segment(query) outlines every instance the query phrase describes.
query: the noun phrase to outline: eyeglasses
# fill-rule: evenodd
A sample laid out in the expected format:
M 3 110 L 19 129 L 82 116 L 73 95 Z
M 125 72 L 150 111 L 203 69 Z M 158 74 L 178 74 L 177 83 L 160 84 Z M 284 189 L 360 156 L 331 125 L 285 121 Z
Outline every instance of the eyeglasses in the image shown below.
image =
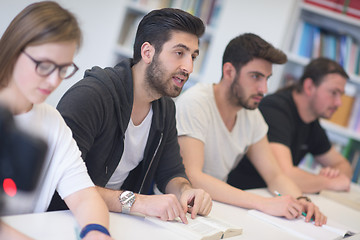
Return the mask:
M 37 74 L 43 77 L 49 76 L 52 73 L 58 68 L 59 70 L 59 77 L 62 79 L 67 79 L 74 75 L 79 68 L 73 63 L 69 64 L 62 65 L 58 65 L 55 63 L 49 60 L 43 61 L 38 61 L 36 60 L 27 53 L 24 51 L 22 51 L 25 55 L 29 57 L 36 65 L 35 71 L 36 69 Z

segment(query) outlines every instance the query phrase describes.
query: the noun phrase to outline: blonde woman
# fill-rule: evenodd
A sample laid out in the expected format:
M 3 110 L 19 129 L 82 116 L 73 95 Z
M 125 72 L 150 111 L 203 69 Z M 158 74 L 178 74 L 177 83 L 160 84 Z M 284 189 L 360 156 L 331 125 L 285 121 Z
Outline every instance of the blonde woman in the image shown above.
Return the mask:
M 13 113 L 17 127 L 26 131 L 30 130 L 48 143 L 48 150 L 38 185 L 30 198 L 23 201 L 27 208 L 20 209 L 15 197 L 4 199 L 5 214 L 15 214 L 33 212 L 43 212 L 47 210 L 53 194 L 57 190 L 74 215 L 82 229 L 81 238 L 88 240 L 93 239 L 107 240 L 112 239 L 108 231 L 109 223 L 109 213 L 106 205 L 96 190 L 89 176 L 76 143 L 73 139 L 71 132 L 56 109 L 45 103 L 46 98 L 57 88 L 63 79 L 69 78 L 79 69 L 73 62 L 73 57 L 81 42 L 81 32 L 76 19 L 72 14 L 54 2 L 46 1 L 29 5 L 14 18 L 3 35 L 0 41 L 0 104 L 8 108 Z M 5 224 L 1 225 L 0 239 L 31 239 Z

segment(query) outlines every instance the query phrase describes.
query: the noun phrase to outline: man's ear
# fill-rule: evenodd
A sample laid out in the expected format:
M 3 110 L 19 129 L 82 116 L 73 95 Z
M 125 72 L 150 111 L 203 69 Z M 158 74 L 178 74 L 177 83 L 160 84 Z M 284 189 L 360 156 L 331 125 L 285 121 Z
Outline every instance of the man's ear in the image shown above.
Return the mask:
M 303 89 L 304 93 L 308 96 L 312 94 L 313 90 L 317 87 L 314 84 L 314 83 L 311 78 L 308 78 L 304 79 L 303 85 Z
M 155 53 L 155 50 L 153 46 L 148 42 L 144 42 L 141 47 L 141 55 L 143 60 L 146 64 L 150 64 L 152 61 L 153 57 Z
M 234 66 L 229 62 L 227 62 L 223 64 L 223 78 L 225 79 L 229 79 L 233 80 L 236 74 L 236 70 Z

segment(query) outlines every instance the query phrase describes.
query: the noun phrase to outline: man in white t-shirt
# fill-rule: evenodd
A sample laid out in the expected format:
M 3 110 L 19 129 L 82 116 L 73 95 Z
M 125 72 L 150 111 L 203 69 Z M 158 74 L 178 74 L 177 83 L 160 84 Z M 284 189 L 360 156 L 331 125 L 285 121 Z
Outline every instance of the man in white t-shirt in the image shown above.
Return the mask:
M 257 107 L 267 90 L 267 82 L 272 73 L 272 64 L 284 64 L 287 59 L 285 54 L 255 34 L 244 34 L 232 39 L 224 51 L 221 81 L 217 84 L 199 84 L 188 90 L 176 100 L 177 112 L 177 127 L 181 152 L 188 177 L 194 186 L 202 188 L 209 193 L 214 200 L 246 208 L 256 209 L 275 216 L 283 216 L 290 219 L 300 216 L 303 211 L 307 212 L 306 222 L 315 215 L 315 225 L 321 225 L 326 223 L 326 218 L 310 200 L 303 195 L 296 184 L 282 172 L 271 151 L 267 137 L 268 127 Z M 266 182 L 271 192 L 277 192 L 282 195 L 270 198 L 263 197 L 232 187 L 226 183 L 227 176 L 245 154 L 248 156 Z

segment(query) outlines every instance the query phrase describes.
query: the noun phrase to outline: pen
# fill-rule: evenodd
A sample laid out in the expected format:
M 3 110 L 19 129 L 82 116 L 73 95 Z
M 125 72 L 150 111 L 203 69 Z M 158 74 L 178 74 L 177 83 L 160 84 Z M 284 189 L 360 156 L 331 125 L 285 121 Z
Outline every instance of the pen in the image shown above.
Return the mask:
M 278 196 L 281 196 L 281 194 L 277 191 L 275 189 L 274 193 Z M 308 215 L 304 212 L 302 212 L 302 216 L 306 217 Z M 312 219 L 311 217 L 311 221 L 314 221 L 313 217 Z

